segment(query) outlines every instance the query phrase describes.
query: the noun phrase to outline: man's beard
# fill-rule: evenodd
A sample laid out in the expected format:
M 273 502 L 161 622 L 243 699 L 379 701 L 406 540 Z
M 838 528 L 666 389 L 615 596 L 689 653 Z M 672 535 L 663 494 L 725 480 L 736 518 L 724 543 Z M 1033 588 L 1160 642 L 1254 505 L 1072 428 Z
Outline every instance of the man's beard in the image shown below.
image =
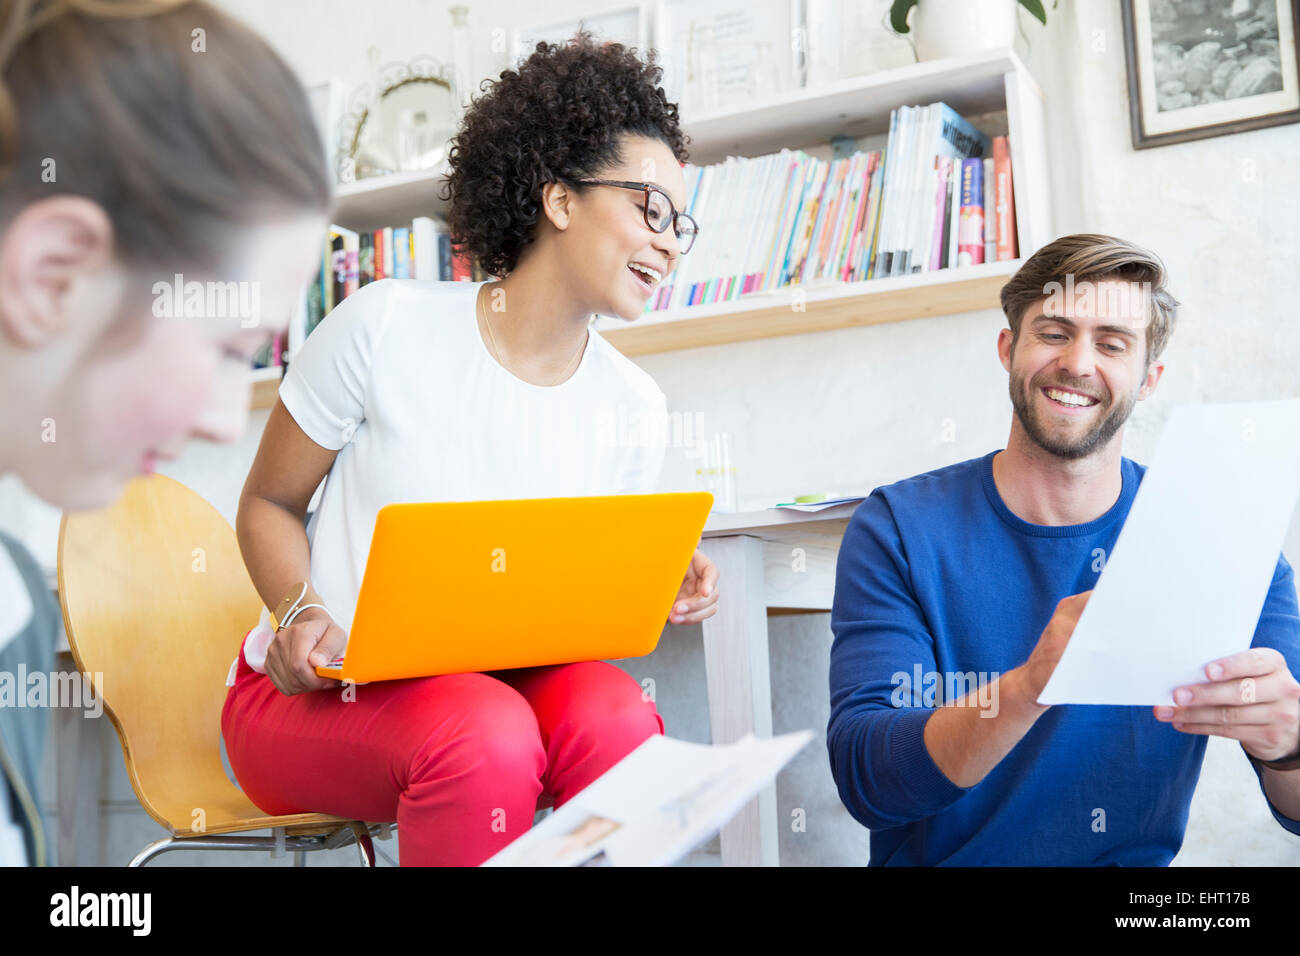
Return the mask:
M 1026 391 L 1024 377 L 1013 373 L 1010 378 L 1009 391 L 1015 413 L 1029 439 L 1050 454 L 1070 461 L 1084 458 L 1105 447 L 1131 414 L 1136 402 L 1136 393 L 1131 393 L 1112 408 L 1109 414 L 1102 417 L 1084 434 L 1073 440 L 1055 437 L 1051 430 L 1038 416 L 1036 405 Z M 1047 383 L 1044 387 L 1060 386 L 1067 389 L 1078 389 L 1082 387 L 1061 383 Z

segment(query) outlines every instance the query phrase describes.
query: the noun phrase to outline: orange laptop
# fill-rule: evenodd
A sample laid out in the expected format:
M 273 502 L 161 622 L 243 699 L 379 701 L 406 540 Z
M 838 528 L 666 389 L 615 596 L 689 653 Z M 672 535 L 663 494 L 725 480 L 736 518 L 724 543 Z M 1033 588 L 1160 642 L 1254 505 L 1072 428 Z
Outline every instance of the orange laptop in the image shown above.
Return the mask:
M 315 669 L 320 676 L 358 682 L 640 656 L 654 650 L 695 551 L 714 498 L 708 492 L 388 505 L 379 512 L 344 658 Z

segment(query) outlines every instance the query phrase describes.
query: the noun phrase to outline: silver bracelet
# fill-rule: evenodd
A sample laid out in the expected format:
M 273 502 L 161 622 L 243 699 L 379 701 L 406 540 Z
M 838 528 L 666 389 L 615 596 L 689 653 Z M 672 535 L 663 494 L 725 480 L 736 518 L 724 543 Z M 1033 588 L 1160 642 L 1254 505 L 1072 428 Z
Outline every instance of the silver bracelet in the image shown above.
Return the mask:
M 299 603 L 303 600 L 310 586 L 309 582 L 304 581 L 299 595 L 285 612 L 285 618 L 297 608 Z M 282 621 L 275 621 L 275 630 L 276 632 L 284 626 Z
M 295 617 L 303 611 L 310 608 L 319 608 L 325 610 L 329 613 L 327 608 L 323 605 L 319 604 L 308 604 L 296 608 L 287 615 L 285 621 L 281 623 L 281 628 L 289 626 Z

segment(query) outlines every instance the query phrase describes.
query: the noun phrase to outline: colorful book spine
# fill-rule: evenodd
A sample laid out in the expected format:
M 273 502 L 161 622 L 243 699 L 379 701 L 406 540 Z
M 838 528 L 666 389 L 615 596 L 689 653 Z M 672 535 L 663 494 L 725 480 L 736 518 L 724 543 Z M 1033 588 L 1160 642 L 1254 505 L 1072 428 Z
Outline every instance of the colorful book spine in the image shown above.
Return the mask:
M 308 287 L 306 299 L 306 312 L 304 320 L 304 337 L 311 331 L 324 315 L 322 280 L 324 266 L 322 262 L 318 269 L 314 280 Z
M 867 183 L 870 154 L 855 154 L 853 168 L 848 178 L 848 187 L 850 194 L 840 225 L 841 232 L 836 239 L 835 257 L 828 274 L 842 281 L 851 261 L 852 252 L 856 245 L 857 231 L 860 227 L 867 198 Z
M 395 265 L 395 254 L 393 233 L 394 233 L 393 227 L 386 227 L 383 229 L 384 267 L 385 276 L 389 278 L 396 278 Z
M 359 285 L 364 286 L 374 281 L 374 252 L 371 234 L 362 232 L 359 236 L 359 254 L 358 258 L 359 270 Z
M 953 173 L 949 181 L 949 190 L 947 203 L 948 211 L 948 218 L 945 237 L 945 257 L 944 268 L 956 267 L 958 256 L 959 217 L 961 201 L 961 192 L 959 164 L 953 163 Z
M 853 237 L 849 252 L 846 258 L 845 271 L 841 276 L 844 281 L 861 281 L 867 277 L 863 269 L 864 258 L 869 255 L 872 226 L 872 217 L 875 206 L 877 182 L 877 172 L 882 156 L 880 152 L 873 151 L 868 157 L 862 188 L 863 192 L 860 215 L 854 226 Z
M 932 242 L 928 264 L 928 271 L 936 271 L 942 268 L 943 260 L 943 247 L 945 216 L 947 209 L 948 181 L 951 168 L 951 160 L 947 157 L 935 156 L 935 178 L 934 221 L 932 229 Z
M 376 281 L 390 276 L 385 267 L 385 251 L 384 230 L 380 229 L 372 232 L 372 240 L 374 248 L 374 272 Z
M 961 205 L 958 244 L 958 267 L 984 263 L 983 182 L 983 161 L 979 158 L 966 158 L 961 165 Z
M 332 258 L 331 272 L 333 292 L 333 306 L 341 303 L 346 296 L 347 268 L 347 256 L 344 236 L 336 232 L 331 240 Z
M 810 157 L 811 175 L 806 181 L 804 193 L 800 201 L 800 209 L 794 233 L 781 271 L 781 286 L 798 282 L 798 272 L 806 253 L 810 241 L 816 213 L 822 198 L 822 188 L 828 173 L 828 163 Z
M 320 276 L 322 291 L 322 307 L 321 318 L 329 314 L 334 305 L 334 298 L 333 291 L 334 287 L 333 256 L 332 243 L 328 238 L 324 245 L 324 251 L 322 259 L 322 268 Z
M 450 281 L 452 277 L 451 252 L 450 234 L 444 230 L 440 230 L 438 237 L 438 244 L 439 268 L 438 277 L 440 281 Z
M 991 262 L 996 261 L 996 218 L 995 208 L 996 180 L 994 170 L 994 160 L 990 157 L 984 157 L 983 184 L 984 229 L 984 262 Z
M 360 284 L 359 275 L 359 235 L 350 231 L 344 235 L 345 264 L 344 287 L 344 298 L 357 290 Z
M 394 278 L 401 279 L 411 279 L 410 236 L 410 227 L 393 227 L 394 255 Z
M 875 277 L 875 265 L 879 248 L 880 235 L 887 148 L 877 162 L 872 185 L 872 205 L 867 218 L 871 232 L 870 242 L 864 245 L 864 257 L 859 268 L 859 278 L 863 280 Z
M 996 137 L 993 141 L 993 156 L 996 181 L 997 251 L 998 262 L 1018 258 L 1018 249 L 1016 231 L 1013 180 L 1009 143 L 1006 137 Z

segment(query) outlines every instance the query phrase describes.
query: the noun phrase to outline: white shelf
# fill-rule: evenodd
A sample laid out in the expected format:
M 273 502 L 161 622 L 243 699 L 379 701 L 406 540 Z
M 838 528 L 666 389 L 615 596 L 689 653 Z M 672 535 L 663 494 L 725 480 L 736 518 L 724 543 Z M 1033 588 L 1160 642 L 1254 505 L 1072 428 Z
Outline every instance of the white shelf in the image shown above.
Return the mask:
M 449 169 L 445 162 L 432 169 L 361 180 L 339 186 L 336 193 L 338 202 L 333 222 L 355 231 L 368 231 L 409 222 L 414 216 L 446 217 L 446 204 L 437 195 Z
M 756 156 L 794 147 L 826 142 L 837 135 L 863 136 L 888 131 L 890 111 L 901 105 L 922 105 L 941 100 L 966 117 L 1006 109 L 1006 74 L 1022 74 L 1041 99 L 1037 84 L 1012 49 L 1007 48 L 965 56 L 929 61 L 779 94 L 756 107 L 734 107 L 682 118 L 682 127 L 691 138 L 688 146 L 693 164 L 706 165 L 722 161 L 729 155 Z
M 250 369 L 249 375 L 252 386 L 250 405 L 251 410 L 267 409 L 273 406 L 278 396 L 278 390 L 282 376 L 283 368 L 279 366 L 256 369 Z
M 1000 286 L 1024 263 L 1020 259 L 849 283 L 824 283 L 806 287 L 802 312 L 790 308 L 794 287 L 748 295 L 736 300 L 642 314 L 634 323 L 603 316 L 597 319 L 596 330 L 627 356 L 650 354 L 773 337 L 802 334 L 998 308 Z

